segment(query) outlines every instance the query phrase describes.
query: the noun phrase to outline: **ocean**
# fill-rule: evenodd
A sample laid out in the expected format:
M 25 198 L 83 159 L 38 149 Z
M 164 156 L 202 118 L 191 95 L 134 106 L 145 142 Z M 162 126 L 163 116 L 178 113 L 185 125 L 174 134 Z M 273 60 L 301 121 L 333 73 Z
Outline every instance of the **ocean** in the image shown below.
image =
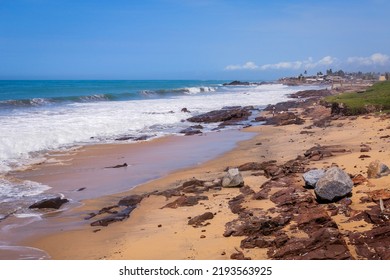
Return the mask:
M 257 84 L 241 86 L 224 86 L 225 81 L 164 80 L 132 81 L 67 81 L 63 80 L 55 81 L 3 81 L 0 84 L 0 221 L 10 215 L 23 216 L 24 212 L 18 210 L 34 201 L 52 187 L 36 182 L 16 179 L 11 176 L 12 172 L 25 169 L 32 164 L 44 162 L 48 153 L 55 151 L 66 151 L 79 146 L 103 143 L 117 143 L 116 139 L 125 137 L 131 139 L 146 135 L 151 139 L 169 135 L 182 135 L 178 132 L 194 124 L 185 120 L 192 116 L 228 106 L 253 106 L 260 110 L 267 105 L 287 100 L 287 95 L 305 89 L 319 88 L 316 86 L 289 86 L 278 84 Z M 207 124 L 203 131 L 211 131 L 217 128 L 218 124 Z

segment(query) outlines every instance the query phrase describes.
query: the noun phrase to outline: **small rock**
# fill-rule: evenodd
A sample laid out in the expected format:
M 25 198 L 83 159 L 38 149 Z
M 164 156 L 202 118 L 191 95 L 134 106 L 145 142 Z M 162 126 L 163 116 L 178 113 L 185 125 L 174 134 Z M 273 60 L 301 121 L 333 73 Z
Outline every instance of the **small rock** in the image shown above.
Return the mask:
M 243 177 L 237 168 L 230 168 L 225 175 L 222 180 L 222 186 L 225 187 L 240 187 L 244 185 Z
M 375 160 L 369 164 L 369 166 L 367 170 L 367 174 L 368 178 L 379 178 L 390 174 L 390 170 L 389 167 L 382 163 L 378 160 Z
M 207 220 L 212 219 L 214 218 L 214 214 L 210 212 L 206 212 L 206 213 L 197 216 L 189 220 L 188 223 L 189 225 L 200 226 L 201 226 L 203 222 Z

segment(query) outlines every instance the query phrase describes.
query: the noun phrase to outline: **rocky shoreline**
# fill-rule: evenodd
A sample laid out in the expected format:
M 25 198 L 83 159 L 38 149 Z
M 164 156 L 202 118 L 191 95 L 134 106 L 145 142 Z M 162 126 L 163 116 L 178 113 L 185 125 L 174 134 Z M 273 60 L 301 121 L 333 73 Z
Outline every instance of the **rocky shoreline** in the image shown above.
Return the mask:
M 218 251 L 219 258 L 244 259 L 266 258 L 271 259 L 390 259 L 390 227 L 388 221 L 390 217 L 390 196 L 388 188 L 384 187 L 389 181 L 387 162 L 382 162 L 384 153 L 389 150 L 386 131 L 389 127 L 390 116 L 385 114 L 348 117 L 331 113 L 331 108 L 321 105 L 321 97 L 331 94 L 328 90 L 300 92 L 294 95 L 297 100 L 268 106 L 262 114 L 255 118 L 266 125 L 247 128 L 251 131 L 268 130 L 267 135 L 279 139 L 272 145 L 269 138 L 254 144 L 250 150 L 260 155 L 247 157 L 258 160 L 243 162 L 246 157 L 226 162 L 230 164 L 182 180 L 178 180 L 162 189 L 126 195 L 112 204 L 91 212 L 84 217 L 90 224 L 94 233 L 99 234 L 117 224 L 131 222 L 134 213 L 146 207 L 146 211 L 159 213 L 159 222 L 152 231 L 150 223 L 145 222 L 140 229 L 148 238 L 137 235 L 139 246 L 160 238 L 155 228 L 161 229 L 171 222 L 162 216 L 176 213 L 183 231 L 190 231 L 187 226 L 200 231 L 199 238 L 203 240 L 212 238 L 208 229 L 215 224 L 224 224 L 212 232 L 220 245 L 226 241 L 226 248 Z M 252 108 L 226 108 L 193 118 L 198 130 L 202 124 L 213 121 L 232 124 L 247 120 Z M 371 127 L 375 136 L 366 137 L 354 127 L 360 123 L 377 123 L 380 128 Z M 128 252 L 135 248 L 115 247 L 120 255 L 108 255 L 103 258 L 137 258 L 137 252 Z M 342 141 L 336 138 L 348 127 L 354 133 L 361 134 L 361 138 L 349 142 L 350 136 L 346 135 Z M 164 238 L 189 239 L 175 231 L 170 238 L 164 232 Z M 230 238 L 238 238 L 238 246 L 227 245 Z M 166 258 L 182 258 L 176 248 L 177 255 L 167 255 Z M 319 190 L 319 185 L 326 187 L 330 185 L 330 190 Z M 196 254 L 186 258 L 203 258 Z M 188 218 L 181 218 L 185 210 Z M 368 166 L 363 160 L 373 161 Z M 156 199 L 159 203 L 149 204 Z M 198 241 L 192 240 L 191 247 Z M 328 194 L 336 188 L 335 194 Z M 356 157 L 352 162 L 350 157 Z

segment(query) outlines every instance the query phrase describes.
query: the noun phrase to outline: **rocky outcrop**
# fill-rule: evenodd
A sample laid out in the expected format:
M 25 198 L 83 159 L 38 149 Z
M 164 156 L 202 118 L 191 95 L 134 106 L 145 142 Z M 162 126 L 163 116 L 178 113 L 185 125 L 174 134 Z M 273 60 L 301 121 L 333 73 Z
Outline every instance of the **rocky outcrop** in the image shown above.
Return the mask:
M 349 176 L 344 171 L 337 167 L 332 167 L 327 170 L 324 175 L 317 182 L 315 188 L 315 193 L 318 199 L 322 201 L 326 201 L 331 202 L 342 198 L 351 193 L 354 184 Z
M 222 186 L 225 187 L 241 187 L 244 185 L 244 181 L 242 176 L 238 169 L 239 168 L 230 168 L 222 179 Z
M 118 205 L 121 206 L 135 206 L 141 202 L 143 198 L 143 196 L 139 195 L 131 195 L 129 196 L 123 197 L 123 198 L 119 200 Z
M 192 117 L 186 120 L 190 122 L 205 123 L 212 123 L 223 122 L 226 124 L 224 125 L 236 123 L 242 121 L 247 120 L 252 113 L 251 112 L 254 108 L 250 106 L 245 107 L 229 107 L 218 110 L 211 111 L 207 113 Z
M 126 208 L 118 212 L 115 211 L 114 213 L 106 217 L 100 219 L 91 223 L 90 225 L 93 226 L 107 226 L 112 223 L 124 220 L 129 217 L 130 213 L 137 207 L 135 206 L 129 206 L 131 207 L 126 207 Z
M 69 200 L 61 197 L 53 197 L 55 198 L 50 198 L 44 199 L 35 203 L 28 207 L 31 209 L 44 209 L 48 208 L 53 209 L 58 209 L 64 204 L 68 202 L 69 202 Z
M 317 98 L 321 97 L 330 96 L 331 94 L 330 90 L 324 89 L 322 90 L 309 90 L 299 91 L 293 94 L 291 94 L 287 95 L 291 98 L 310 98 L 317 97 Z
M 265 124 L 268 125 L 272 125 L 281 126 L 294 124 L 299 125 L 304 123 L 305 121 L 301 118 L 295 114 L 291 112 L 282 112 L 284 113 L 277 114 L 274 116 L 267 119 Z

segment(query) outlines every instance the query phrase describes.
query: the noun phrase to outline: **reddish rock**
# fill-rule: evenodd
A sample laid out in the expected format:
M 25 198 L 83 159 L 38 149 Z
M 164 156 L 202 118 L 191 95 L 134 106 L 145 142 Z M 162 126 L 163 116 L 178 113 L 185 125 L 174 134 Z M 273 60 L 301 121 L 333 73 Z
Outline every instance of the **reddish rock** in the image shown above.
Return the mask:
M 367 182 L 367 178 L 360 174 L 356 175 L 352 178 L 352 180 L 353 184 L 356 185 L 362 184 L 366 182 Z
M 204 226 L 205 225 L 203 223 L 207 220 L 209 220 L 214 218 L 214 214 L 210 212 L 206 212 L 206 213 L 199 215 L 189 220 L 188 223 L 190 225 L 192 225 L 196 227 L 200 226 Z
M 172 208 L 174 209 L 180 207 L 192 206 L 198 204 L 199 202 L 199 200 L 208 200 L 208 197 L 206 196 L 187 196 L 183 195 L 174 201 L 162 207 L 163 208 Z
M 301 118 L 295 114 L 291 112 L 282 112 L 284 113 L 277 114 L 274 116 L 267 119 L 266 124 L 267 125 L 274 125 L 279 126 L 290 125 L 294 124 L 299 125 L 303 124 L 305 121 Z
M 369 192 L 368 194 L 371 199 L 375 201 L 379 201 L 380 199 L 385 200 L 386 200 L 390 199 L 390 190 L 388 189 L 379 189 L 381 190 L 377 190 Z
M 245 257 L 243 253 L 244 252 L 236 252 L 238 253 L 233 253 L 230 257 L 231 259 L 240 260 L 251 260 L 251 258 L 249 257 Z

